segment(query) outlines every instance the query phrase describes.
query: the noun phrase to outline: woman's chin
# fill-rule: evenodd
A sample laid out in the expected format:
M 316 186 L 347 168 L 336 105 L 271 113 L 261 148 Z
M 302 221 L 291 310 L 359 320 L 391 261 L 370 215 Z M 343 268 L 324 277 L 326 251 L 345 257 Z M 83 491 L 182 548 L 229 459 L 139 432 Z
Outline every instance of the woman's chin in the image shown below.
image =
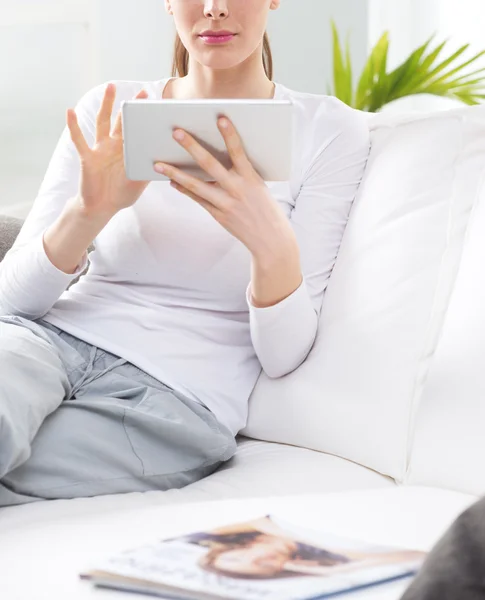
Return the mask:
M 229 57 L 213 56 L 211 57 L 205 57 L 205 61 L 203 57 L 197 61 L 204 66 L 216 70 L 228 70 L 236 67 L 244 61 L 233 60 L 229 60 Z

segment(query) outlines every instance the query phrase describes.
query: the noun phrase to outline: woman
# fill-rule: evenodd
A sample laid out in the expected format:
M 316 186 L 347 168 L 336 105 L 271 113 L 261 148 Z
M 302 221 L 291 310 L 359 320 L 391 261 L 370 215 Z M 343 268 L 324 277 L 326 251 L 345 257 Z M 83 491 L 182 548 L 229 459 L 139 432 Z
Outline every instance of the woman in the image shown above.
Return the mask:
M 296 92 L 272 81 L 271 56 L 265 30 L 269 11 L 278 9 L 281 0 L 164 0 L 178 33 L 174 77 L 146 83 L 124 81 L 91 89 L 67 115 L 67 123 L 33 207 L 17 241 L 0 267 L 0 342 L 0 506 L 42 500 L 181 487 L 205 477 L 236 452 L 235 436 L 246 424 L 249 396 L 262 369 L 274 379 L 297 369 L 313 346 L 324 293 L 369 153 L 369 134 L 365 117 L 333 98 Z M 295 103 L 296 119 L 293 171 L 290 182 L 274 185 L 264 183 L 245 156 L 238 134 L 230 122 L 217 123 L 234 164 L 228 171 L 186 134 L 180 143 L 215 180 L 208 184 L 165 164 L 169 182 L 136 182 L 125 179 L 121 113 L 111 127 L 113 110 L 131 98 L 290 98 Z M 88 266 L 87 250 L 94 241 L 89 270 L 73 287 L 66 289 Z M 223 43 L 215 44 L 211 34 L 229 31 Z

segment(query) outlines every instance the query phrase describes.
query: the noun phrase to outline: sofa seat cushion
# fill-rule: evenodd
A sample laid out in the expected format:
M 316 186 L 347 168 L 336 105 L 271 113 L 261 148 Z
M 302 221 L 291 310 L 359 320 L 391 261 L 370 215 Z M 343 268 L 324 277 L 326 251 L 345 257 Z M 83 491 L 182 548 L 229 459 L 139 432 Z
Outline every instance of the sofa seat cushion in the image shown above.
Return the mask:
M 252 440 L 240 437 L 238 441 L 238 450 L 235 456 L 214 474 L 196 483 L 181 489 L 175 489 L 164 492 L 153 491 L 149 492 L 121 494 L 68 500 L 51 500 L 4 508 L 0 508 L 0 541 L 6 532 L 28 524 L 35 528 L 41 523 L 51 523 L 93 515 L 107 514 L 113 511 L 164 504 L 173 504 L 228 499 L 343 491 L 356 489 L 391 488 L 396 486 L 392 480 L 365 468 L 343 459 L 307 449 Z

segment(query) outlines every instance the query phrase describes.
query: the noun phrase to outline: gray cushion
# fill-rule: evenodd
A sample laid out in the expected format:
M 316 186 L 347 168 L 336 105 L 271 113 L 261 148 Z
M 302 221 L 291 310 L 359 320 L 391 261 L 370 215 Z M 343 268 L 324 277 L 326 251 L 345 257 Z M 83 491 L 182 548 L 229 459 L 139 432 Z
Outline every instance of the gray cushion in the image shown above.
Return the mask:
M 21 219 L 0 215 L 0 261 L 2 261 L 6 253 L 11 247 L 18 235 L 23 224 Z

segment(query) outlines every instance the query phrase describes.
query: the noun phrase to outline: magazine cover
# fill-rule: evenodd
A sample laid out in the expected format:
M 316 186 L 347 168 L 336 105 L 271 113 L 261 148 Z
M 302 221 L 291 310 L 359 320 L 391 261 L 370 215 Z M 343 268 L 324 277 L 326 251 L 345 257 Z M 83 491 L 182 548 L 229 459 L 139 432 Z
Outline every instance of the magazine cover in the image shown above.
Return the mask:
M 80 575 L 97 585 L 176 598 L 205 598 L 295 600 L 328 597 L 335 594 L 358 589 L 412 575 L 418 570 L 425 557 L 424 552 L 377 546 L 358 541 L 341 538 L 331 534 L 300 528 L 271 515 L 256 520 L 161 541 L 151 545 L 127 551 Z

